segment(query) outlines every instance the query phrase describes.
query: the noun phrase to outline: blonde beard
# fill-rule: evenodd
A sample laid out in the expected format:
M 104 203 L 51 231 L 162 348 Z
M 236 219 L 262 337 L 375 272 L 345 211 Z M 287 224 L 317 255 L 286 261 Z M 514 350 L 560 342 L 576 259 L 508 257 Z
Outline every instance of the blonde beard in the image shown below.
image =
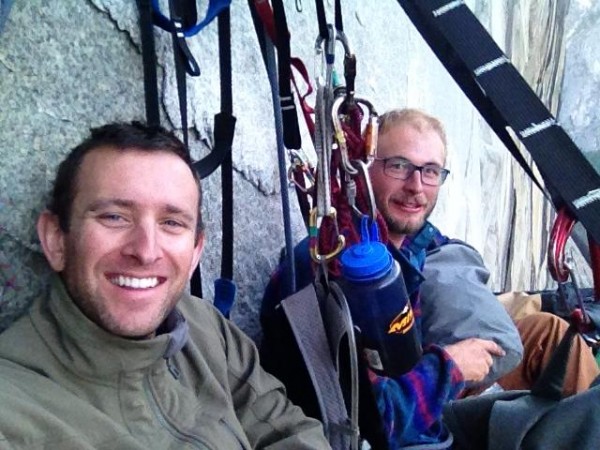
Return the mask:
M 431 214 L 435 206 L 435 202 L 431 207 L 426 210 L 421 219 L 417 221 L 407 220 L 399 220 L 393 217 L 387 209 L 380 211 L 388 229 L 388 234 L 399 237 L 403 237 L 412 235 L 418 232 L 423 226 Z

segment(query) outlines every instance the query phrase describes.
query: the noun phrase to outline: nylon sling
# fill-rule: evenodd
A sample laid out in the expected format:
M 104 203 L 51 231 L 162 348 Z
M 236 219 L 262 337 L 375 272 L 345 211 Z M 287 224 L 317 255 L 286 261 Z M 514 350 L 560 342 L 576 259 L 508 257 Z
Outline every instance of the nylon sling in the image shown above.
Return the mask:
M 301 149 L 301 139 L 295 102 L 290 83 L 294 79 L 291 69 L 290 38 L 284 6 L 281 0 L 273 0 L 273 11 L 267 1 L 257 0 L 249 0 L 248 3 L 269 80 L 274 110 L 274 114 L 281 193 L 285 243 L 285 255 L 290 271 L 284 281 L 291 293 L 296 291 L 295 280 L 294 250 L 291 226 L 290 205 L 287 187 L 288 183 L 285 159 L 286 148 Z M 305 193 L 296 188 L 297 196 L 303 218 L 308 217 L 309 208 Z M 278 51 L 278 61 L 275 60 L 275 47 Z
M 221 277 L 215 280 L 214 285 L 215 289 L 214 304 L 222 312 L 225 317 L 229 318 L 230 311 L 235 299 L 236 287 L 233 281 L 233 245 L 234 241 L 233 216 L 233 177 L 232 146 L 235 128 L 236 118 L 233 114 L 232 81 L 231 46 L 230 13 L 230 6 L 221 11 L 218 18 L 220 69 L 221 111 L 215 115 L 214 137 L 215 141 L 213 150 L 209 156 L 213 154 L 222 156 L 221 167 L 222 201 L 222 244 Z
M 232 83 L 229 0 L 210 0 L 206 16 L 198 24 L 195 0 L 169 0 L 171 19 L 167 18 L 161 13 L 158 0 L 138 0 L 144 67 L 144 78 L 147 120 L 149 124 L 160 125 L 156 69 L 156 59 L 152 24 L 172 33 L 175 66 L 182 130 L 185 144 L 188 148 L 186 73 L 195 76 L 200 75 L 200 70 L 187 45 L 185 38 L 195 35 L 207 25 L 218 15 L 221 92 L 221 112 L 215 115 L 214 124 L 214 146 L 210 153 L 193 164 L 201 179 L 209 176 L 221 165 L 222 197 L 222 247 L 221 278 L 215 280 L 215 305 L 227 318 L 233 303 L 236 289 L 233 280 L 233 171 L 231 153 L 236 119 L 232 113 Z M 202 298 L 202 278 L 199 264 L 191 279 L 191 293 Z
M 154 36 L 153 32 L 154 28 L 152 16 L 151 0 L 137 0 L 141 39 L 144 81 L 146 121 L 151 126 L 160 126 L 160 121 L 159 98 L 157 83 L 157 65 Z
M 487 32 L 463 1 L 433 0 L 397 0 L 436 55 L 488 123 L 517 159 L 518 150 L 505 128 L 510 127 L 532 156 L 542 176 L 556 209 L 564 205 L 584 226 L 596 242 L 600 242 L 600 208 L 595 204 L 600 198 L 600 177 L 581 152 Z

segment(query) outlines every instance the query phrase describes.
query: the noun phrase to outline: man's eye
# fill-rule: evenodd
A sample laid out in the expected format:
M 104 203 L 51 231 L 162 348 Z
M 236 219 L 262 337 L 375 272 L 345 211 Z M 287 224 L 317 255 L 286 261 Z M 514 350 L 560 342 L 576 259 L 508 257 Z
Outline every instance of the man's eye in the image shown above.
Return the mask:
M 163 224 L 170 228 L 185 228 L 185 224 L 184 224 L 179 221 L 168 219 L 163 222 Z
M 396 170 L 403 170 L 407 169 L 410 164 L 405 161 L 390 161 L 389 166 L 391 169 Z
M 435 166 L 425 166 L 423 170 L 426 175 L 433 176 L 439 176 L 441 172 L 441 170 L 439 167 Z
M 110 213 L 106 213 L 98 216 L 99 221 L 105 226 L 114 228 L 126 226 L 128 222 L 126 218 L 120 214 Z
M 118 222 L 123 220 L 125 219 L 121 216 L 117 214 L 102 214 L 100 217 L 101 220 L 104 220 L 108 222 Z

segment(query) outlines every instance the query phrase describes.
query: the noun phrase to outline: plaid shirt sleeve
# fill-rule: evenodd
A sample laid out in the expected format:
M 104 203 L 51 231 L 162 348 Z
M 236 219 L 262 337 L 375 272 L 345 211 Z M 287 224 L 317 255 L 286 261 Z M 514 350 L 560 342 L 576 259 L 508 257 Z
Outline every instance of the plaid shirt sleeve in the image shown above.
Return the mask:
M 450 401 L 456 399 L 464 388 L 464 379 L 459 369 L 446 351 L 437 345 L 430 345 L 423 350 L 423 356 L 411 371 L 399 377 L 391 378 L 370 373 L 370 378 L 391 450 L 410 444 L 441 442 L 444 438 L 445 431 L 441 423 L 442 407 Z M 410 251 L 411 239 L 407 237 L 403 245 L 402 253 L 414 268 L 422 270 L 424 262 L 424 251 L 416 254 Z M 420 295 L 418 286 L 411 287 L 411 303 L 415 317 L 415 325 L 420 331 L 421 323 Z
M 377 375 L 371 372 L 370 377 L 373 389 L 391 449 L 414 443 L 436 442 L 441 439 L 443 430 L 439 425 L 443 406 L 450 401 L 457 398 L 464 386 L 462 374 L 448 354 L 440 347 L 432 345 L 424 349 L 424 355 L 411 371 L 394 379 Z

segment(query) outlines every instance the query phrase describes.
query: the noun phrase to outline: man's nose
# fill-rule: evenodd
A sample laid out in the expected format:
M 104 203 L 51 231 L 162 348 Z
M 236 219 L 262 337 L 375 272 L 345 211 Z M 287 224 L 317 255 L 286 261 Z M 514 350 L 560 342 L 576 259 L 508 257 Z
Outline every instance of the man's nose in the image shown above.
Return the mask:
M 409 190 L 415 192 L 420 192 L 423 190 L 422 175 L 421 170 L 414 170 L 410 176 L 406 179 L 404 183 L 404 187 Z
M 123 253 L 136 259 L 143 265 L 147 265 L 154 262 L 162 256 L 162 249 L 160 244 L 158 231 L 153 223 L 139 223 L 131 231 L 128 242 L 123 249 Z

